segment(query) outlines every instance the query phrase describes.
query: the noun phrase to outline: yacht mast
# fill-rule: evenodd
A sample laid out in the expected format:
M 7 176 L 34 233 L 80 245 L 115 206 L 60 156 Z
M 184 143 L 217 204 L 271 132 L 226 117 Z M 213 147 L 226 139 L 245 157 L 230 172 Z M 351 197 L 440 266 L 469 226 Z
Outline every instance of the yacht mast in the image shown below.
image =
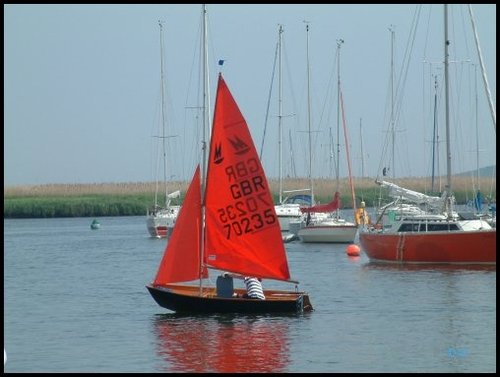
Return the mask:
M 446 143 L 447 165 L 447 178 L 446 185 L 445 189 L 447 193 L 447 200 L 446 202 L 447 212 L 450 217 L 452 212 L 451 203 L 452 188 L 451 181 L 451 156 L 450 135 L 449 112 L 449 53 L 448 49 L 450 42 L 448 38 L 448 11 L 447 4 L 444 4 L 444 40 L 445 48 L 444 52 L 445 94 L 445 114 L 446 136 Z
M 160 71 L 161 75 L 161 115 L 162 129 L 161 134 L 162 144 L 163 166 L 163 181 L 165 185 L 165 208 L 168 204 L 168 198 L 167 175 L 167 166 L 166 145 L 166 141 L 165 118 L 165 114 L 164 75 L 164 56 L 163 49 L 164 51 L 163 30 L 163 22 L 159 19 L 160 35 L 160 49 L 161 55 L 160 59 L 161 65 Z M 157 194 L 155 192 L 155 204 Z
M 205 195 L 206 179 L 208 160 L 208 153 L 207 149 L 208 145 L 207 138 L 211 136 L 210 118 L 209 109 L 210 104 L 209 93 L 208 55 L 207 40 L 207 13 L 206 4 L 202 4 L 202 49 L 203 55 L 201 59 L 203 70 L 203 109 L 202 150 L 202 161 L 201 192 L 202 202 Z M 202 203 L 201 210 L 201 223 L 199 224 L 200 238 L 200 253 L 199 292 L 200 296 L 202 295 L 203 285 L 203 279 L 205 244 L 205 208 L 204 203 Z
M 206 4 L 203 4 L 202 9 L 203 16 L 202 21 L 202 45 L 203 55 L 202 59 L 203 69 L 203 126 L 202 135 L 203 139 L 202 144 L 202 182 L 202 189 L 205 185 L 205 179 L 207 171 L 207 146 L 208 148 L 207 139 L 211 135 L 210 118 L 209 75 L 208 68 L 208 57 L 207 34 L 207 13 Z
M 394 181 L 395 175 L 395 133 L 394 110 L 394 46 L 395 32 L 392 24 L 389 29 L 391 33 L 391 76 L 390 80 L 391 84 L 391 115 L 390 120 L 391 124 L 392 146 L 392 177 Z
M 282 40 L 283 26 L 279 24 L 279 30 L 278 49 L 279 53 L 278 58 L 279 69 L 278 76 L 278 89 L 279 93 L 278 104 L 278 122 L 279 138 L 278 142 L 279 146 L 279 203 L 281 204 L 283 200 L 283 166 L 282 137 L 283 139 L 282 130 L 282 68 Z
M 336 167 L 336 191 L 340 192 L 339 172 L 340 168 L 340 106 L 341 102 L 340 79 L 340 53 L 341 45 L 345 41 L 342 39 L 338 39 L 337 42 L 337 144 Z M 337 220 L 339 217 L 339 209 L 337 208 L 335 212 Z
M 307 97 L 308 103 L 307 101 L 308 109 L 308 134 L 309 156 L 309 173 L 311 192 L 311 203 L 313 206 L 315 202 L 314 197 L 314 190 L 312 170 L 312 156 L 311 125 L 311 114 L 310 91 L 310 75 L 309 52 L 309 24 L 306 20 L 306 32 L 307 36 L 306 45 L 307 67 Z
M 480 189 L 480 184 L 479 151 L 479 139 L 478 118 L 478 103 L 477 82 L 477 65 L 474 65 L 474 76 L 475 82 L 474 80 L 475 88 L 475 117 L 476 139 L 476 170 L 477 188 L 478 192 Z
M 434 97 L 434 120 L 433 129 L 432 152 L 432 167 L 431 188 L 431 192 L 434 192 L 435 174 L 435 168 L 436 150 L 437 118 L 437 86 L 438 88 L 437 81 L 437 76 L 435 76 L 434 79 L 434 88 L 435 92 Z

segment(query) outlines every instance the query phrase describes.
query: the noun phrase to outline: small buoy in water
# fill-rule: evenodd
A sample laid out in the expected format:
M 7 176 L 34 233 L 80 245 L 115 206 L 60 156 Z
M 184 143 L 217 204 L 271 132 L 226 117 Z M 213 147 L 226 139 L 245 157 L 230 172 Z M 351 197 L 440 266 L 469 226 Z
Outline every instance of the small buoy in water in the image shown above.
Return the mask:
M 360 250 L 359 246 L 358 246 L 354 244 L 351 244 L 347 246 L 346 250 L 346 254 L 349 256 L 359 256 L 360 254 Z
M 284 243 L 288 243 L 299 239 L 299 237 L 295 234 L 290 234 L 292 233 L 285 235 L 282 236 L 282 239 Z

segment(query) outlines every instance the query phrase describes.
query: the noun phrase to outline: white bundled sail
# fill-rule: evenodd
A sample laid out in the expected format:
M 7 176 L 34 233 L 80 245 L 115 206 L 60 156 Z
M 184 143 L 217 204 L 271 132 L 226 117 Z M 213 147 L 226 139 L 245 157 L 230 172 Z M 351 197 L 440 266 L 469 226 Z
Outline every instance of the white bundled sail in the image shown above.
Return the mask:
M 399 198 L 412 202 L 419 205 L 427 205 L 433 208 L 443 208 L 446 198 L 446 192 L 443 192 L 442 196 L 440 197 L 426 195 L 419 192 L 403 188 L 393 183 L 385 181 L 378 181 L 377 179 L 376 183 L 383 187 L 389 188 L 389 195 L 394 198 L 398 199 Z

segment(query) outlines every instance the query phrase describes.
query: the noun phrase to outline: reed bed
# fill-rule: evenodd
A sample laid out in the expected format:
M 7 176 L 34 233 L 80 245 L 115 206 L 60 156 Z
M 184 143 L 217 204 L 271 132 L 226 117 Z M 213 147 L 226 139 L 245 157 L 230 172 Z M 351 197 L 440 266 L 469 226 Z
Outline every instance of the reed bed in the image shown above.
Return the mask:
M 153 195 L 156 186 L 155 182 L 143 182 L 135 183 L 129 182 L 127 183 L 105 183 L 83 184 L 56 184 L 11 186 L 4 188 L 4 198 L 27 197 L 63 197 L 97 195 Z M 314 179 L 314 194 L 320 198 L 332 198 L 335 191 L 339 191 L 343 195 L 350 197 L 350 186 L 347 177 L 339 180 L 338 190 L 334 179 Z M 387 179 L 408 189 L 427 193 L 431 193 L 431 179 L 426 177 L 418 178 Z M 379 187 L 372 178 L 353 178 L 356 196 L 361 195 L 364 190 L 373 190 Z M 453 178 L 453 189 L 455 193 L 464 192 L 473 192 L 471 177 L 458 176 Z M 297 179 L 284 179 L 283 186 L 284 191 L 303 189 L 307 190 L 310 186 L 309 179 L 301 178 Z M 482 194 L 496 196 L 496 179 L 482 177 L 480 181 L 480 187 L 484 189 Z M 168 193 L 179 189 L 183 194 L 187 189 L 188 182 L 173 181 L 167 185 Z M 270 190 L 274 196 L 278 196 L 279 182 L 275 179 L 269 179 Z M 439 187 L 437 182 L 441 181 L 444 188 L 445 177 L 435 179 L 435 186 Z
M 105 216 L 145 215 L 153 203 L 156 184 L 149 182 L 134 183 L 65 184 L 28 185 L 4 187 L 4 218 L 25 218 Z M 330 201 L 337 190 L 341 193 L 341 207 L 347 209 L 353 207 L 349 182 L 347 178 L 340 180 L 338 188 L 335 181 L 330 179 L 314 179 L 314 193 L 316 201 L 323 203 Z M 367 206 L 377 206 L 381 190 L 374 180 L 369 178 L 354 178 L 356 206 L 363 200 Z M 461 176 L 454 178 L 453 187 L 456 198 L 458 204 L 465 204 L 474 197 L 471 178 Z M 430 193 L 430 178 L 402 178 L 393 182 L 405 188 L 438 196 L 439 192 Z M 496 180 L 484 178 L 479 183 L 487 203 L 496 202 Z M 302 179 L 286 179 L 283 183 L 283 191 L 303 189 L 306 194 L 311 182 L 307 179 Z M 188 182 L 171 182 L 168 186 L 168 192 L 181 190 L 181 197 L 173 200 L 173 204 L 181 204 L 187 189 Z M 272 178 L 269 182 L 274 202 L 278 203 L 279 181 Z M 284 193 L 285 197 L 294 193 Z
M 126 183 L 105 183 L 83 184 L 55 184 L 33 185 L 24 185 L 4 187 L 4 198 L 17 197 L 65 197 L 76 196 L 99 195 L 122 195 L 153 194 L 155 191 L 156 183 L 152 182 L 145 182 L 133 183 L 130 182 Z M 185 191 L 187 184 L 186 182 L 171 182 L 168 186 L 170 192 L 177 190 Z

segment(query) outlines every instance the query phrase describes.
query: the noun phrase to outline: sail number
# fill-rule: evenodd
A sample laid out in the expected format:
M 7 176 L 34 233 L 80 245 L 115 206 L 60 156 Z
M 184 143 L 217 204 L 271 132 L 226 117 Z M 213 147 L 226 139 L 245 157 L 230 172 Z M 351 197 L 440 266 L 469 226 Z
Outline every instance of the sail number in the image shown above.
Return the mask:
M 266 197 L 266 192 L 261 192 L 245 198 L 241 200 L 237 200 L 232 204 L 228 205 L 217 210 L 219 218 L 226 232 L 226 238 L 230 239 L 233 235 L 238 236 L 260 230 L 266 226 L 276 223 L 276 217 Z M 232 196 L 235 198 L 240 198 L 240 196 Z M 267 209 L 260 210 L 263 207 Z
M 228 205 L 217 210 L 218 216 L 226 232 L 226 238 L 229 239 L 233 236 L 239 236 L 257 231 L 270 225 L 275 224 L 277 220 L 272 205 L 268 197 L 268 192 L 265 179 L 261 174 L 262 170 L 260 163 L 257 158 L 250 158 L 247 160 L 238 162 L 225 168 L 225 171 L 231 196 L 234 201 L 233 204 Z
M 239 210 L 235 211 L 232 205 L 218 210 L 220 219 L 224 224 L 223 226 L 226 231 L 226 238 L 230 239 L 232 235 L 239 236 L 259 230 L 265 226 L 273 224 L 276 222 L 276 218 L 271 209 L 267 209 L 262 213 L 254 213 L 247 216 L 240 217 L 236 214 Z M 242 202 L 237 202 L 234 207 L 238 208 L 238 204 Z

